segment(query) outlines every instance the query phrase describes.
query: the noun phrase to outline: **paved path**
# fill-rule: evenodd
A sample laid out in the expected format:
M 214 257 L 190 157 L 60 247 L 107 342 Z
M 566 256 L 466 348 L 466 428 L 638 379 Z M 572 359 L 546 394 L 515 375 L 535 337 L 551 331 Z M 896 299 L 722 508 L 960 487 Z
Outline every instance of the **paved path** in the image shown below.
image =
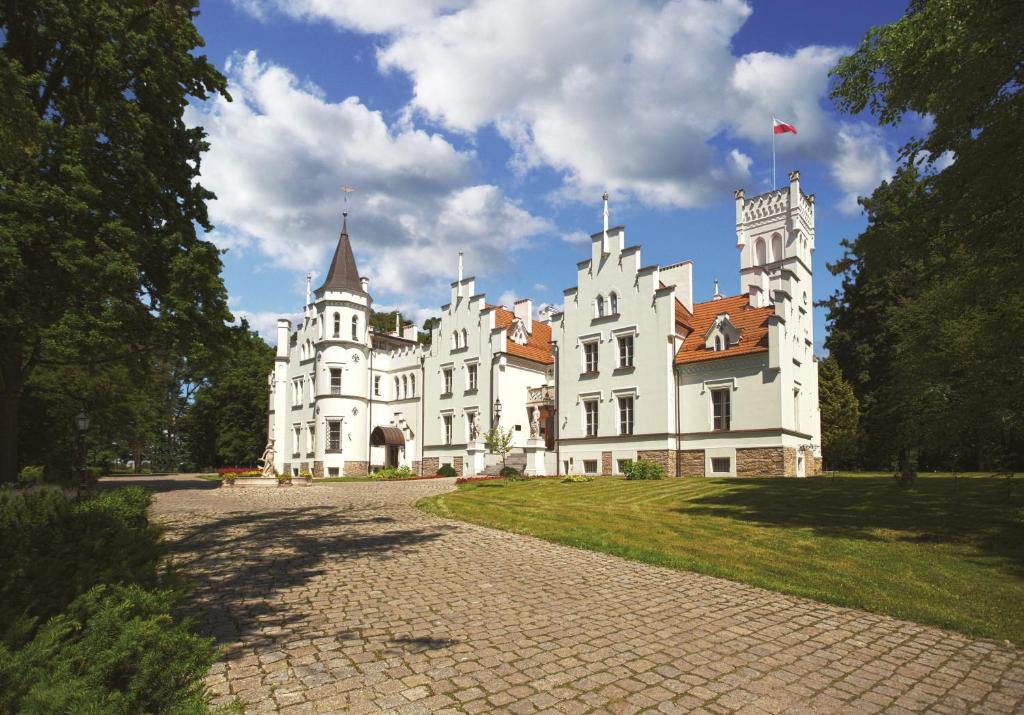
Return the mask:
M 855 610 L 834 607 L 705 576 L 654 567 L 430 516 L 411 507 L 417 498 L 453 488 L 449 480 L 246 489 L 210 489 L 211 483 L 176 477 L 159 481 L 156 516 L 170 526 L 178 561 L 195 575 L 194 602 L 207 629 L 222 641 L 227 653 L 208 679 L 219 703 L 239 697 L 249 712 L 279 709 L 286 712 L 613 712 L 816 712 L 851 711 L 1010 712 L 1024 709 L 1024 651 Z

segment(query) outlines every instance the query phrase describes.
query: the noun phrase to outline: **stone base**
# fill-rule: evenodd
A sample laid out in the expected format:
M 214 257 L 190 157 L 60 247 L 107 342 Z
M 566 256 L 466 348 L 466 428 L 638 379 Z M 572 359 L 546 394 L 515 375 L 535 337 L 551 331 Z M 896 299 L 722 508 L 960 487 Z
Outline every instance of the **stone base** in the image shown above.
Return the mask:
M 313 474 L 314 478 L 323 478 L 325 473 L 323 461 L 314 461 L 313 466 Z
M 797 473 L 796 463 L 797 449 L 790 447 L 767 447 L 763 448 L 737 448 L 736 453 L 736 473 L 738 477 L 776 477 L 780 476 L 795 477 Z
M 678 454 L 679 476 L 705 476 L 705 450 L 680 450 Z
M 422 476 L 432 476 L 436 475 L 440 465 L 439 458 L 437 457 L 424 457 L 422 461 Z
M 524 474 L 532 476 L 545 476 L 547 472 L 545 460 L 546 452 L 546 446 L 543 439 L 535 438 L 530 438 L 523 449 L 526 459 L 524 467 Z
M 823 473 L 824 469 L 823 461 L 822 457 L 813 457 L 809 460 L 809 464 L 813 465 L 813 475 L 819 475 Z
M 358 477 L 367 476 L 368 472 L 368 463 L 365 461 L 346 461 L 344 465 L 343 476 L 348 477 Z
M 276 478 L 256 477 L 240 477 L 235 479 L 235 487 L 278 487 L 278 482 Z
M 666 450 L 650 450 L 638 451 L 637 456 L 638 460 L 645 460 L 655 462 L 661 465 L 666 477 L 673 477 L 677 475 L 676 466 L 676 450 L 664 449 Z
M 601 463 L 601 474 L 606 476 L 613 474 L 612 456 L 612 452 L 602 452 Z
M 421 469 L 422 463 L 418 460 L 412 460 L 412 468 L 413 472 L 419 476 L 423 476 Z
M 453 458 L 453 463 L 452 465 L 456 472 L 456 477 L 461 477 L 465 475 L 463 470 L 464 464 L 464 460 L 462 456 L 457 456 Z

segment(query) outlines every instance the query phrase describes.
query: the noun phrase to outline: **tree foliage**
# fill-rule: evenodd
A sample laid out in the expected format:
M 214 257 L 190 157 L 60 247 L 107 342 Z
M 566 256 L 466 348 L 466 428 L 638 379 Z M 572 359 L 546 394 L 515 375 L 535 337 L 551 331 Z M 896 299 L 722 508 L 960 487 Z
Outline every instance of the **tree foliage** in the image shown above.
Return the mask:
M 225 92 L 225 80 L 203 56 L 194 53 L 203 43 L 193 23 L 196 6 L 171 0 L 31 0 L 0 5 L 0 88 L 5 93 L 0 108 L 0 274 L 0 400 L 0 480 L 13 480 L 18 462 L 15 449 L 19 398 L 34 369 L 45 364 L 78 364 L 84 369 L 130 356 L 142 361 L 155 346 L 184 347 L 229 318 L 218 250 L 197 234 L 197 227 L 210 230 L 205 203 L 212 196 L 198 181 L 201 154 L 206 148 L 203 129 L 186 126 L 182 113 L 189 100 Z
M 1024 378 L 1024 342 L 1013 339 L 1024 327 L 1024 287 L 1019 280 L 1024 264 L 1020 238 L 1024 193 L 1016 174 L 1024 158 L 1022 84 L 1024 68 L 1024 5 L 990 0 L 914 0 L 903 19 L 870 31 L 858 49 L 836 66 L 833 96 L 840 108 L 854 114 L 868 109 L 884 126 L 909 120 L 926 128 L 902 147 L 902 166 L 892 180 L 879 186 L 869 199 L 862 199 L 869 225 L 830 269 L 843 277 L 842 287 L 828 302 L 831 329 L 826 344 L 854 388 L 863 409 L 866 458 L 872 467 L 897 463 L 906 475 L 918 465 L 949 468 L 1019 466 L 1024 458 Z
M 857 466 L 859 438 L 860 409 L 858 400 L 852 386 L 844 379 L 836 359 L 831 356 L 818 361 L 818 380 L 822 449 L 824 463 L 831 469 L 848 469 Z

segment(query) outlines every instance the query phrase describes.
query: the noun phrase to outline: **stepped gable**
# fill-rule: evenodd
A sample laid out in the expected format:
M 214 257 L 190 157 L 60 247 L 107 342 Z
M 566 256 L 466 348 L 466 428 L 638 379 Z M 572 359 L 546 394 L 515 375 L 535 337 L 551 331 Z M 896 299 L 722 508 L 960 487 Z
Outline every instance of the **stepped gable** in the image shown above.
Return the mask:
M 692 331 L 687 335 L 675 357 L 674 363 L 678 364 L 725 358 L 768 351 L 768 318 L 774 314 L 774 307 L 752 308 L 747 295 L 737 295 L 695 304 L 692 322 Z M 705 346 L 705 335 L 717 317 L 726 312 L 730 321 L 740 333 L 740 341 L 726 350 L 716 351 Z
M 532 324 L 533 331 L 528 334 L 527 343 L 523 346 L 510 339 L 505 340 L 508 354 L 544 364 L 553 364 L 554 360 L 551 351 L 551 330 L 550 325 L 534 320 Z M 495 326 L 508 332 L 515 317 L 514 313 L 500 306 L 487 305 L 495 310 Z
M 347 214 L 343 220 L 343 224 L 335 252 L 325 281 L 317 290 L 318 294 L 328 290 L 335 291 L 346 291 L 364 294 L 347 231 Z

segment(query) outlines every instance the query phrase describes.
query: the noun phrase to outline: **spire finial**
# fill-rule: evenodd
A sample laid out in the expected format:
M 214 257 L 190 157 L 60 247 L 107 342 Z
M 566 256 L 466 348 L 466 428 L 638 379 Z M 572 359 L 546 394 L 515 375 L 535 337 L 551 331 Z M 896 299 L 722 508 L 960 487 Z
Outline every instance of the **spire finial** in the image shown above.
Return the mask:
M 306 279 L 306 304 L 307 306 L 311 304 L 311 284 L 312 276 L 311 272 L 307 272 Z
M 713 300 L 721 300 L 723 296 L 721 294 L 719 288 L 719 282 L 717 278 L 714 281 L 714 291 Z
M 602 195 L 603 207 L 603 230 L 606 235 L 609 227 L 609 193 L 605 190 Z
M 463 277 L 464 272 L 463 261 L 463 251 L 458 251 L 458 279 L 461 284 Z
M 401 335 L 400 316 L 400 312 L 396 308 L 395 315 L 395 331 L 396 335 Z

